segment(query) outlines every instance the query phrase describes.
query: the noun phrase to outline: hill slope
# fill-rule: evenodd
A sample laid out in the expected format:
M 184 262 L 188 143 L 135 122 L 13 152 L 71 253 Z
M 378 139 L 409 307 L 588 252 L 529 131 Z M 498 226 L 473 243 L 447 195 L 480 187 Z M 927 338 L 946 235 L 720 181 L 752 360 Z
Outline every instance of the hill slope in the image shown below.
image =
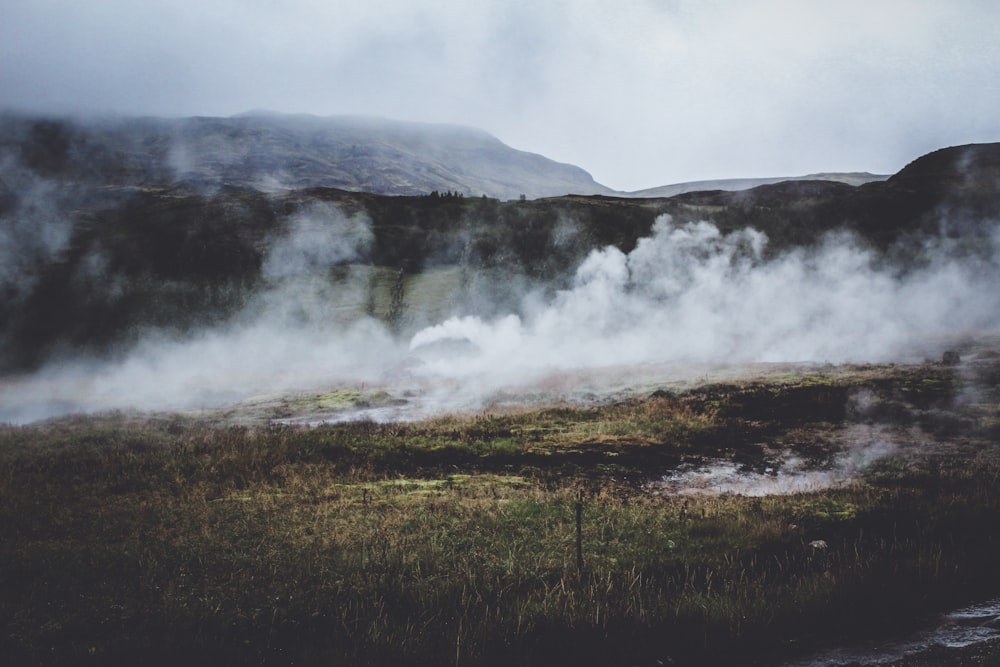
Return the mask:
M 726 191 L 740 191 L 764 185 L 769 185 L 789 181 L 830 181 L 855 186 L 885 180 L 890 176 L 873 174 L 866 172 L 835 172 L 833 173 L 819 173 L 793 177 L 739 178 L 695 181 L 666 185 L 625 193 L 625 196 L 647 198 L 670 197 L 691 192 L 719 190 Z
M 612 191 L 599 184 L 583 169 L 509 147 L 483 130 L 456 126 L 410 123 L 367 117 L 325 117 L 264 114 L 254 114 L 225 118 L 200 117 L 176 119 L 140 118 L 75 120 L 69 119 L 40 119 L 14 115 L 0 116 L 0 151 L 22 155 L 29 166 L 53 176 L 108 185 L 159 186 L 182 183 L 209 190 L 223 186 L 271 191 L 316 187 L 327 187 L 394 195 L 412 195 L 451 191 L 468 195 L 510 199 L 525 195 L 530 198 L 568 194 L 608 194 Z

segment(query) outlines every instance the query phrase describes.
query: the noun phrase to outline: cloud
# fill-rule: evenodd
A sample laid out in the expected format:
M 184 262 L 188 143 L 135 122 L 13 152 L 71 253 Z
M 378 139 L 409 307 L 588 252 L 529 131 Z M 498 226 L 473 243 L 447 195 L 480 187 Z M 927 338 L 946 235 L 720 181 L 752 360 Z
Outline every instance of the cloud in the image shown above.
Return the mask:
M 485 128 L 512 145 L 580 165 L 611 187 L 634 189 L 699 178 L 788 175 L 831 170 L 894 171 L 923 152 L 946 145 L 995 140 L 1000 133 L 996 113 L 1000 92 L 995 76 L 1000 50 L 992 30 L 1000 18 L 997 3 L 968 1 L 798 3 L 785 0 L 697 3 L 638 1 L 615 5 L 590 0 L 539 3 L 490 1 L 470 4 L 447 0 L 431 4 L 384 0 L 365 3 L 193 1 L 71 3 L 64 0 L 7 0 L 0 30 L 0 100 L 17 107 L 172 115 L 228 115 L 256 108 L 323 114 L 366 113 L 411 120 L 457 122 Z

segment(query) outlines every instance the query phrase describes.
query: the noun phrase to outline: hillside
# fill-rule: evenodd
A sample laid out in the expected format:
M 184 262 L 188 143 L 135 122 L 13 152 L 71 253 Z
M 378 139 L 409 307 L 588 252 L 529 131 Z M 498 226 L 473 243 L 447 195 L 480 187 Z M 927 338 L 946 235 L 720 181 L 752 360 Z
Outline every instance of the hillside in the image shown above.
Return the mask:
M 171 119 L 152 118 L 40 119 L 9 114 L 0 118 L 0 152 L 22 156 L 29 166 L 50 176 L 101 185 L 159 187 L 182 184 L 204 190 L 227 187 L 268 191 L 323 187 L 391 195 L 414 195 L 448 191 L 504 199 L 579 194 L 611 193 L 582 169 L 512 148 L 482 130 L 456 126 L 398 122 L 373 117 L 324 117 L 257 113 L 226 118 L 199 117 Z
M 373 117 L 289 115 L 255 112 L 232 117 L 150 118 L 37 118 L 8 113 L 0 118 L 0 152 L 22 156 L 29 164 L 47 174 L 103 186 L 159 186 L 180 185 L 205 190 L 225 187 L 271 191 L 324 187 L 391 195 L 418 195 L 438 191 L 503 199 L 552 197 L 569 194 L 661 198 L 698 191 L 737 191 L 790 180 L 824 180 L 856 186 L 889 178 L 865 172 L 812 174 L 804 176 L 705 180 L 673 184 L 631 192 L 616 192 L 596 182 L 584 169 L 509 147 L 485 131 L 459 126 L 402 122 Z

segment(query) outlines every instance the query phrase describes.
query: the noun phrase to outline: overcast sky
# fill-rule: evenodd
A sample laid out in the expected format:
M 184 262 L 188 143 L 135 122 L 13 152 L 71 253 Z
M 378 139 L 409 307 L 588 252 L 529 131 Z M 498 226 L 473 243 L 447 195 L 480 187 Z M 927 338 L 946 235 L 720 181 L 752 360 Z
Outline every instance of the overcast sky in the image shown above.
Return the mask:
M 396 119 L 464 124 L 484 128 L 512 146 L 582 166 L 608 187 L 630 190 L 697 179 L 794 175 L 823 171 L 894 172 L 922 153 L 951 144 L 1000 141 L 1000 3 L 990 0 L 732 0 L 621 0 L 430 0 L 0 0 L 0 105 L 24 110 L 106 112 L 161 115 L 230 115 L 253 109 L 320 114 L 373 114 Z

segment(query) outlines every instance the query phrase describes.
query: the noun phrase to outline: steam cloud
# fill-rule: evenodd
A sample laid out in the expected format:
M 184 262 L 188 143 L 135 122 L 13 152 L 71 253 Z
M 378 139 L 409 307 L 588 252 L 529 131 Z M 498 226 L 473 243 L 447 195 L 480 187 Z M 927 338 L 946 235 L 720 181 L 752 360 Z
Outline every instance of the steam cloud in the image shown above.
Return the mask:
M 0 171 L 3 175 L 0 185 L 0 198 L 12 200 L 8 206 L 2 206 L 8 202 L 0 201 L 0 268 L 0 292 L 16 304 L 29 293 L 37 280 L 36 268 L 52 260 L 68 245 L 73 225 L 61 206 L 62 190 L 56 182 L 37 176 L 19 164 L 17 160 L 6 153 L 0 157 Z
M 811 466 L 800 457 L 790 452 L 784 452 L 780 457 L 780 466 L 762 471 L 747 470 L 732 461 L 711 461 L 702 465 L 684 464 L 669 474 L 649 485 L 651 491 L 673 495 L 710 495 L 733 494 L 755 497 L 813 492 L 850 484 L 875 463 L 901 452 L 906 443 L 896 442 L 894 435 L 866 425 L 854 424 L 834 438 L 843 448 L 830 463 L 821 467 Z
M 904 272 L 885 263 L 847 234 L 833 234 L 817 247 L 767 256 L 767 236 L 751 228 L 724 234 L 708 221 L 679 225 L 663 215 L 630 254 L 611 247 L 593 250 L 577 269 L 571 287 L 550 296 L 538 289 L 522 295 L 520 311 L 489 319 L 466 309 L 405 339 L 392 335 L 383 323 L 365 314 L 374 269 L 362 263 L 374 238 L 364 216 L 349 217 L 334 208 L 318 205 L 289 220 L 287 235 L 272 246 L 262 269 L 270 287 L 252 301 L 235 323 L 183 339 L 148 338 L 121 362 L 97 365 L 81 361 L 50 367 L 34 375 L 0 383 L 0 420 L 21 422 L 71 410 L 135 406 L 150 409 L 211 406 L 259 393 L 367 382 L 398 391 L 414 388 L 439 410 L 473 407 L 492 392 L 520 387 L 553 374 L 676 362 L 851 362 L 904 360 L 936 351 L 944 339 L 967 332 L 995 330 L 1000 324 L 999 226 L 971 253 L 944 241 L 927 245 L 921 262 Z
M 467 339 L 480 353 L 457 362 L 446 356 L 428 363 L 425 371 L 451 377 L 491 375 L 508 381 L 545 368 L 559 369 L 679 361 L 759 361 L 848 362 L 898 360 L 919 353 L 921 343 L 961 332 L 995 328 L 1000 320 L 1000 297 L 991 286 L 998 275 L 996 256 L 1000 233 L 995 229 L 982 253 L 974 257 L 958 256 L 943 247 L 928 248 L 926 265 L 901 277 L 879 263 L 877 256 L 847 234 L 830 235 L 818 248 L 793 251 L 765 261 L 766 236 L 750 228 L 724 235 L 708 221 L 675 226 L 667 215 L 658 219 L 651 233 L 628 255 L 612 247 L 593 251 L 577 270 L 573 287 L 546 303 L 527 298 L 524 318 L 512 315 L 488 323 L 473 315 L 454 318 L 415 334 L 410 349 L 449 339 Z
M 324 384 L 378 380 L 382 366 L 398 363 L 400 347 L 378 321 L 357 315 L 365 301 L 368 284 L 365 267 L 350 265 L 365 256 L 373 238 L 366 216 L 346 216 L 334 208 L 319 203 L 287 220 L 287 233 L 273 244 L 262 268 L 268 287 L 256 295 L 232 323 L 184 338 L 151 333 L 120 362 L 95 362 L 84 359 L 54 363 L 32 376 L 0 380 L 0 421 L 24 422 L 77 410 L 136 408 L 155 410 L 212 407 L 259 394 L 313 388 Z M 330 280 L 330 270 L 343 266 L 346 276 L 335 283 Z

